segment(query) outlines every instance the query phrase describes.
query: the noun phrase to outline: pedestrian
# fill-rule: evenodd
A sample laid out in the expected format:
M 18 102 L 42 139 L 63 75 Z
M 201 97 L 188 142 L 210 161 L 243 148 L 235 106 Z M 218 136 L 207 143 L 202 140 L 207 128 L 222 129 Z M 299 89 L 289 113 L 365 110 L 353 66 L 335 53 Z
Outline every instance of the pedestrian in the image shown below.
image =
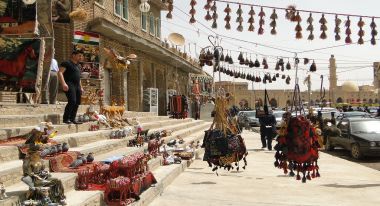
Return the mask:
M 56 104 L 57 95 L 58 87 L 58 78 L 57 74 L 59 70 L 58 64 L 56 59 L 53 58 L 51 64 L 50 69 L 49 86 L 49 103 L 52 104 Z
M 268 150 L 272 150 L 272 140 L 275 136 L 276 132 L 276 119 L 274 115 L 273 114 L 269 114 L 269 110 L 267 106 L 265 104 L 264 109 L 265 115 L 259 117 L 260 127 L 260 133 L 262 145 L 262 148 L 268 148 Z
M 72 51 L 72 55 L 70 60 L 62 62 L 59 69 L 58 75 L 62 88 L 66 95 L 68 103 L 66 105 L 63 117 L 63 123 L 68 124 L 74 123 L 75 124 L 81 124 L 75 120 L 78 108 L 81 102 L 81 96 L 83 89 L 80 80 L 80 71 L 79 62 L 83 60 L 83 55 L 81 51 Z

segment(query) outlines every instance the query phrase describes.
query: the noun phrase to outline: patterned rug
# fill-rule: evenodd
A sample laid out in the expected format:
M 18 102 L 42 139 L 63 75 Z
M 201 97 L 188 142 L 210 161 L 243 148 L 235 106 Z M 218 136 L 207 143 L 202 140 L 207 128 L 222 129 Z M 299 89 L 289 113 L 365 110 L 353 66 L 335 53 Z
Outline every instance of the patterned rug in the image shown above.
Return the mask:
M 68 151 L 67 153 L 63 153 L 53 157 L 48 158 L 49 160 L 51 172 L 73 172 L 77 173 L 78 171 L 86 169 L 91 169 L 92 171 L 95 162 L 83 165 L 76 168 L 70 168 L 69 165 L 75 160 L 76 160 L 78 155 L 80 155 L 80 152 L 74 151 Z

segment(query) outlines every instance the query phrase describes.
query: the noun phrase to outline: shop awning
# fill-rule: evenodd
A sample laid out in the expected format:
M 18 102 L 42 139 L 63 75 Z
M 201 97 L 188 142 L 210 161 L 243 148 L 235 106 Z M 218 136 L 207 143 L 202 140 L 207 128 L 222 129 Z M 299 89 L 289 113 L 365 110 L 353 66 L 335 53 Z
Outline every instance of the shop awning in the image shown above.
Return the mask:
M 103 18 L 96 18 L 88 24 L 89 31 L 98 33 L 102 35 L 120 42 L 127 44 L 127 45 L 150 55 L 165 62 L 186 72 L 195 73 L 200 73 L 202 72 L 200 68 L 183 59 L 183 58 L 165 48 L 139 36 L 133 33 L 123 29 L 107 20 Z

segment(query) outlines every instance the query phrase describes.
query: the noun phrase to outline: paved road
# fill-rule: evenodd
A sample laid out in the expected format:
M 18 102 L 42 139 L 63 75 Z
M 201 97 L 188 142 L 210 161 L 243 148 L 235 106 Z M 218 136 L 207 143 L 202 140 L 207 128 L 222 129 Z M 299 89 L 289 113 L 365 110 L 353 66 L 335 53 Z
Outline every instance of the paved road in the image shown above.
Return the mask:
M 359 205 L 364 206 L 378 205 L 380 201 L 380 172 L 376 170 L 324 153 L 321 153 L 319 162 L 321 177 L 308 182 L 304 184 L 294 179 L 283 174 L 281 170 L 274 168 L 273 164 L 274 160 L 274 151 L 269 151 L 258 149 L 261 145 L 258 133 L 245 132 L 243 136 L 245 140 L 250 153 L 248 157 L 248 169 L 238 172 L 228 172 L 223 170 L 219 170 L 219 176 L 216 176 L 207 165 L 206 163 L 200 160 L 195 160 L 193 164 L 167 187 L 162 195 L 154 200 L 151 204 L 153 206 L 168 206 L 179 205 L 183 206 L 202 205 L 213 205 L 217 206 L 234 205 L 242 206 L 295 205 L 299 205 L 310 206 L 319 205 L 323 206 L 330 205 L 354 206 Z

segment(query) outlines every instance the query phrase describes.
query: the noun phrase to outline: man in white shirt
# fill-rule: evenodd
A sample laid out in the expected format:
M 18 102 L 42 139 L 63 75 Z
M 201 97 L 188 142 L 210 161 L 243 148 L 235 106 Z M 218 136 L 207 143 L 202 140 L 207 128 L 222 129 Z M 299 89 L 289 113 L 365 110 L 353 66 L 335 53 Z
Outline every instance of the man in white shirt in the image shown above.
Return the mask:
M 58 78 L 57 73 L 59 69 L 57 61 L 53 58 L 51 63 L 50 70 L 49 87 L 49 103 L 52 104 L 56 104 L 57 95 L 58 87 Z

